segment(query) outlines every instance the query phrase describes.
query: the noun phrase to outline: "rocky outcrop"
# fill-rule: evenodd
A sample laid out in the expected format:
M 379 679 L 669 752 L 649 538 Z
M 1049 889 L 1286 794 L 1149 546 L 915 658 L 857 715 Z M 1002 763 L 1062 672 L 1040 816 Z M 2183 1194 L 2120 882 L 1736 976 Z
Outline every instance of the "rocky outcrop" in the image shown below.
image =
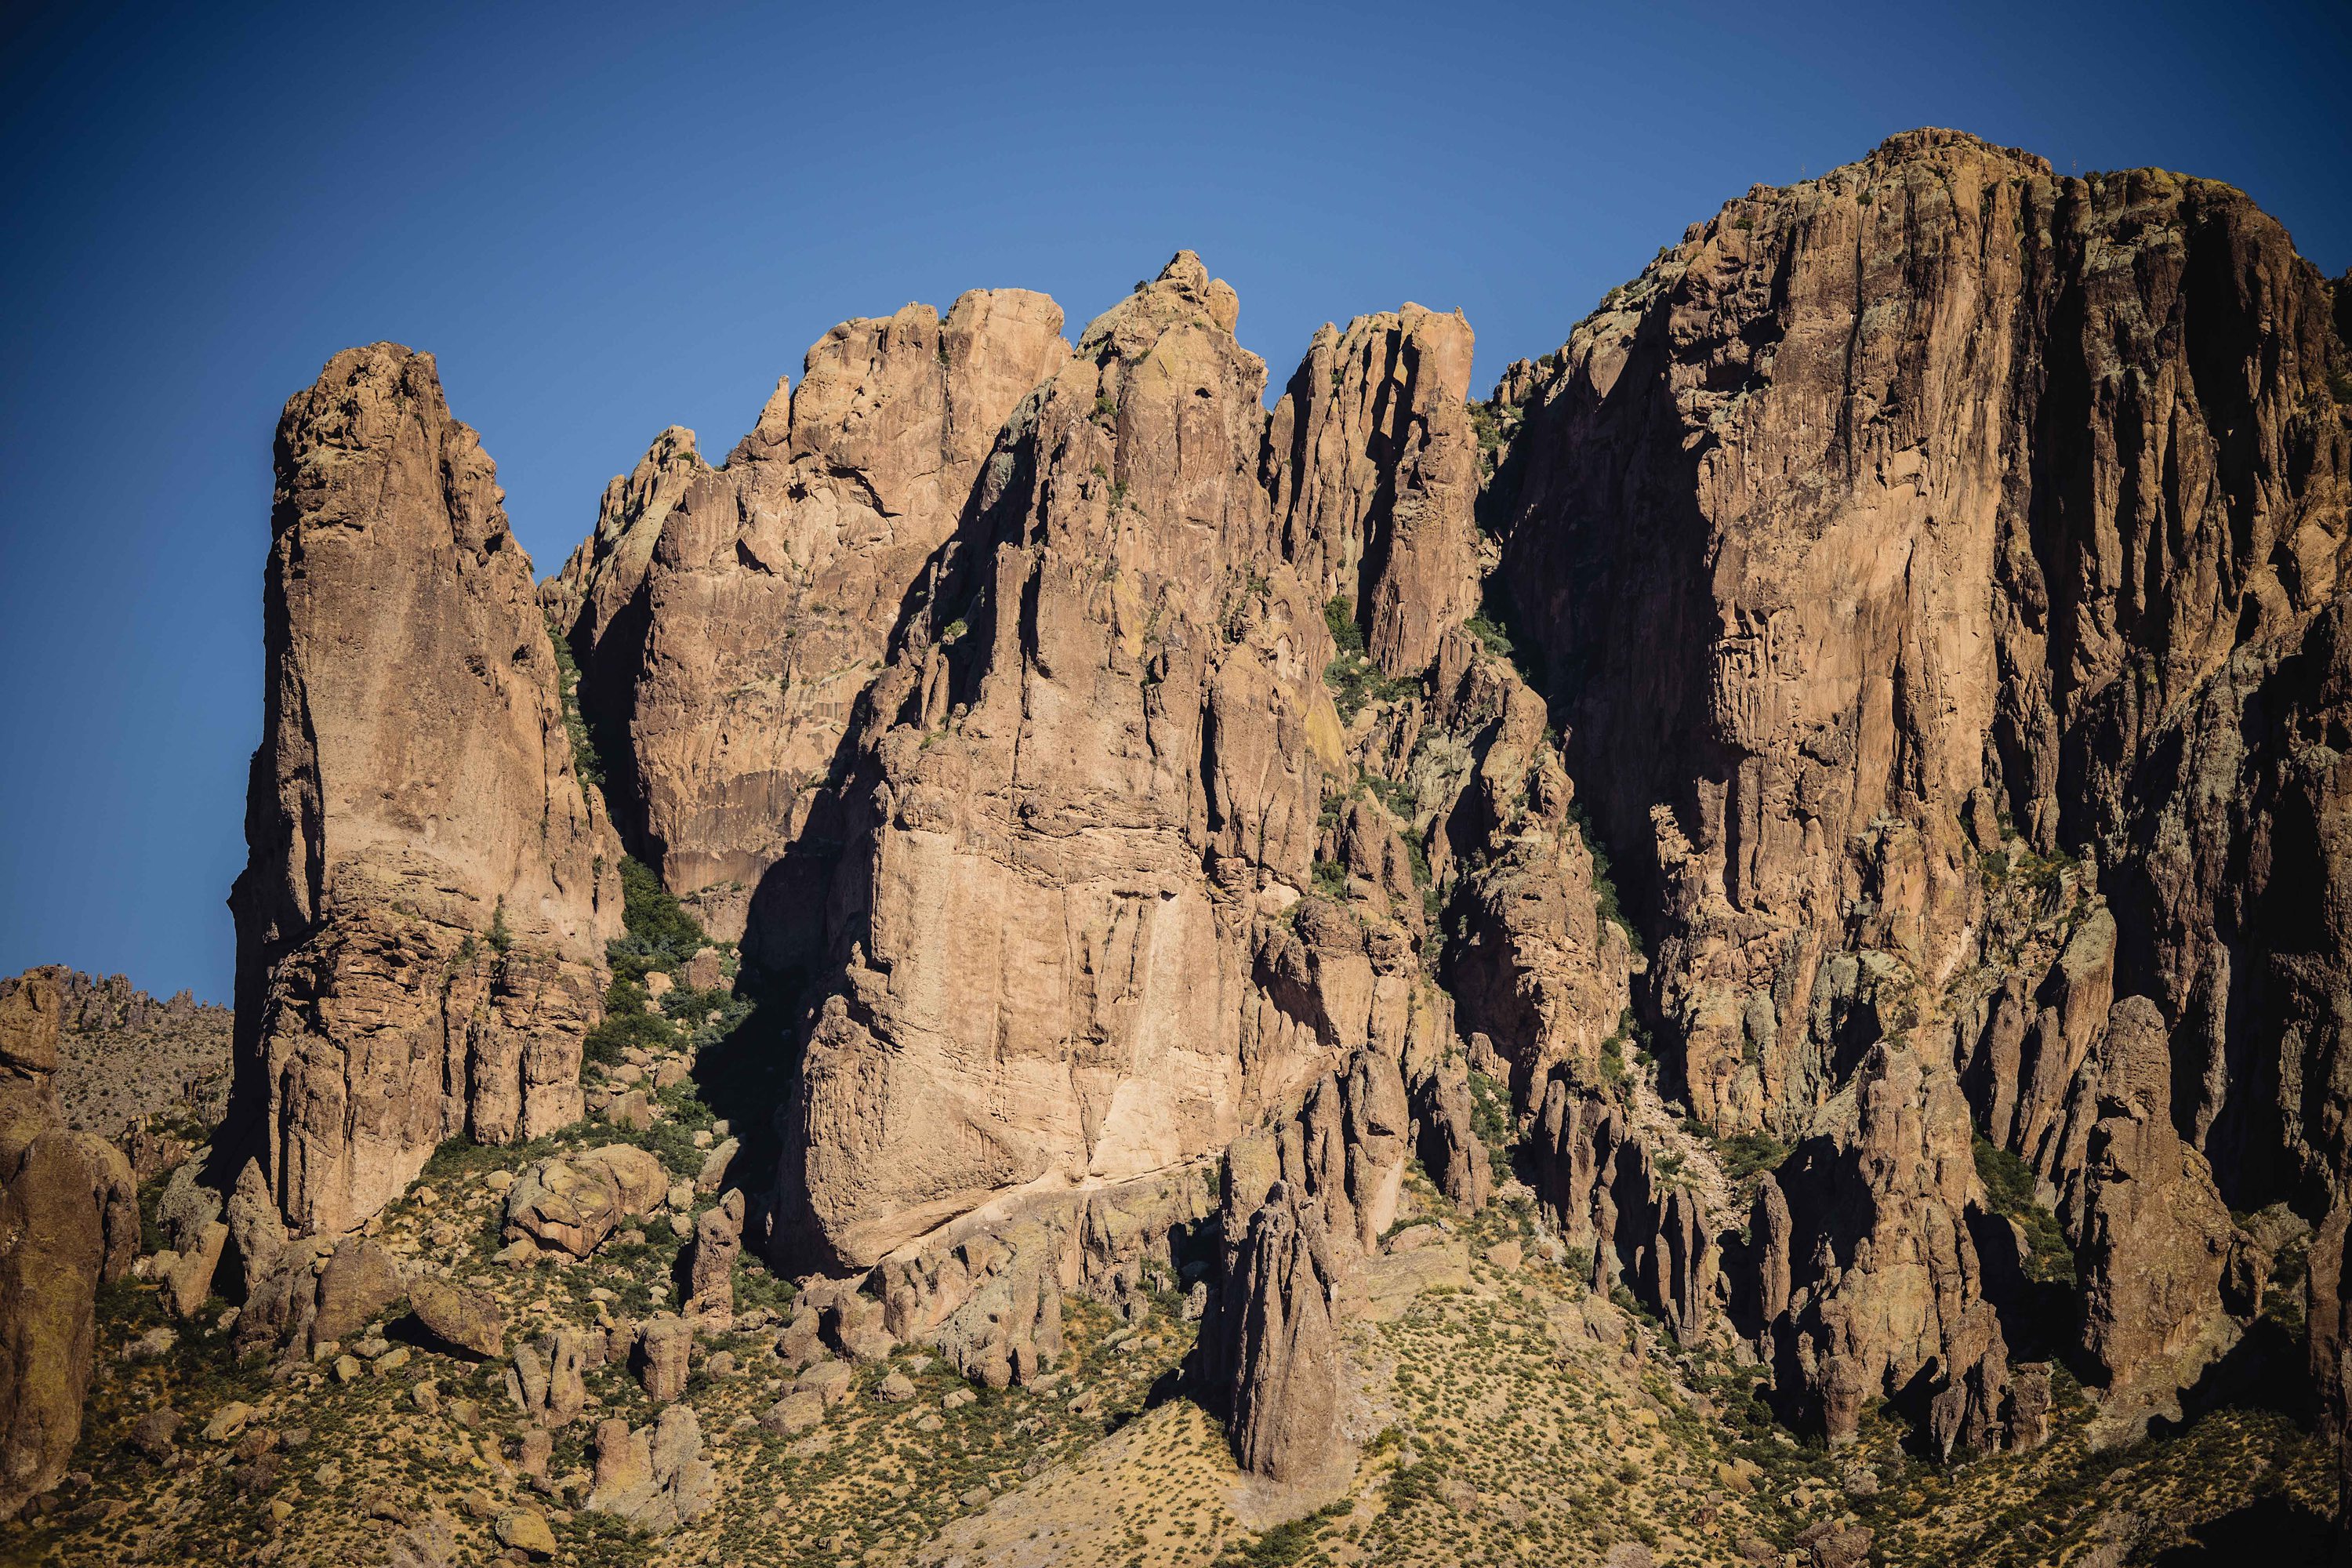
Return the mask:
M 909 305 L 889 317 L 843 322 L 810 349 L 797 390 L 781 384 L 754 427 L 718 470 L 702 464 L 688 431 L 665 430 L 633 474 L 608 489 L 596 527 L 543 595 L 582 666 L 584 705 L 633 841 L 717 937 L 744 941 L 748 958 L 772 972 L 813 965 L 821 955 L 819 925 L 836 756 L 861 692 L 891 651 L 904 600 L 961 517 L 997 433 L 1018 402 L 1068 359 L 1058 306 L 1023 290 L 975 290 L 960 297 L 943 320 L 929 306 Z
M 1467 406 L 1474 335 L 1459 312 L 1444 316 L 1409 303 L 1400 311 L 1357 318 L 1342 331 L 1321 328 L 1275 408 L 1266 437 L 1266 486 L 1283 553 L 1317 601 L 1341 599 L 1363 626 L 1370 659 L 1388 676 L 1418 676 L 1435 656 L 1440 637 L 1479 607 L 1483 561 L 1474 514 L 1479 479 L 1478 449 Z
M 1655 1032 L 1663 1089 L 1722 1132 L 1764 1128 L 1798 1149 L 1758 1208 L 1762 1245 L 1726 1258 L 1727 1300 L 1756 1303 L 1784 1394 L 1841 1432 L 1855 1398 L 1941 1367 L 1937 1436 L 1973 1445 L 2001 1415 L 1996 1318 L 2011 1227 L 1990 1224 L 1966 1160 L 1971 1131 L 2026 1161 L 2086 1239 L 2092 1359 L 2123 1378 L 2189 1376 L 2212 1342 L 2229 1203 L 2325 1202 L 2343 1164 L 2336 1009 L 2344 944 L 2331 941 L 2333 753 L 2312 749 L 2341 715 L 2334 630 L 2351 437 L 2328 380 L 2345 363 L 2322 279 L 2240 192 L 2155 171 L 2066 179 L 2036 158 L 1946 132 L 1916 132 L 1820 179 L 1735 200 L 1608 300 L 1543 366 L 1515 367 L 1490 417 L 1515 432 L 1488 493 L 1502 521 L 1509 621 L 1545 683 L 1573 773 L 1652 949 L 1636 998 Z M 2118 994 L 2150 999 L 2158 1053 L 2183 1069 L 2137 1100 L 2147 1114 L 2075 1110 Z
M 96 1346 L 96 1297 L 99 1287 L 127 1273 L 138 1248 L 140 1226 L 136 1187 L 128 1163 L 118 1150 L 93 1133 L 67 1129 L 54 1087 L 68 972 L 47 967 L 0 983 L 0 1518 L 13 1518 L 28 1500 L 58 1486 L 79 1438 Z
M 527 1167 L 507 1191 L 503 1205 L 502 1236 L 509 1242 L 527 1240 L 538 1248 L 584 1258 L 627 1219 L 650 1214 L 662 1204 L 669 1184 L 668 1173 L 656 1156 L 632 1144 L 609 1144 L 567 1155 L 552 1156 Z
M 1622 1285 L 1655 1310 L 1679 1342 L 1696 1343 L 1716 1327 L 1724 1302 L 1719 1210 L 1706 1205 L 1698 1190 L 1665 1170 L 1652 1142 L 1633 1129 L 1627 1110 L 1604 1095 L 1578 1089 L 1570 1074 L 1561 1070 L 1546 1085 L 1529 1136 L 1537 1193 L 1550 1221 L 1567 1244 L 1591 1253 L 1592 1288 L 1604 1293 Z
M 2003 1337 L 1992 1288 L 2018 1272 L 2015 1238 L 1984 1206 L 1974 1163 L 1967 1102 L 1948 1064 L 1921 1058 L 1906 1041 L 1888 1040 L 1873 1047 L 1846 1090 L 1825 1108 L 1773 1179 L 1790 1218 L 1784 1239 L 1775 1237 L 1767 1272 L 1776 1290 L 1786 1278 L 1786 1304 L 1760 1331 L 1779 1390 L 1798 1415 L 1818 1420 L 1834 1444 L 1853 1437 L 1864 1402 L 1902 1393 L 1923 1373 L 1933 1373 L 1937 1394 L 1971 1377 L 1979 1405 L 1998 1413 L 2005 1397 Z
M 1447 1058 L 1418 1084 L 1414 1102 L 1419 1131 L 1416 1153 L 1436 1188 L 1455 1205 L 1473 1213 L 1484 1207 L 1493 1194 L 1494 1179 L 1488 1149 L 1477 1130 L 1465 1065 L 1457 1058 Z
M 507 1324 L 505 1311 L 494 1298 L 428 1276 L 412 1280 L 409 1289 L 410 1304 L 421 1326 L 442 1344 L 483 1359 L 495 1359 L 504 1352 Z
M 650 1535 L 666 1535 L 706 1514 L 717 1500 L 720 1485 L 714 1467 L 703 1455 L 699 1426 L 690 1405 L 668 1405 L 651 1426 L 633 1429 L 618 1417 L 599 1422 L 594 1431 L 594 1481 L 583 1505 L 588 1510 L 617 1515 Z
M 449 416 L 431 357 L 380 343 L 339 353 L 280 419 L 265 603 L 265 714 L 247 797 L 248 863 L 230 900 L 239 930 L 235 1127 L 257 1142 L 282 1212 L 303 1230 L 334 1232 L 362 1220 L 406 1186 L 434 1146 L 458 1131 L 489 1143 L 539 1136 L 579 1116 L 580 1037 L 600 1015 L 604 941 L 619 931 L 618 851 L 594 790 L 578 778 L 530 564 L 509 530 L 492 466 L 471 431 Z
M 1342 1352 L 1331 1305 L 1340 1272 L 1315 1205 L 1298 1202 L 1286 1182 L 1276 1182 L 1252 1216 L 1227 1279 L 1223 1319 L 1224 1364 L 1230 1369 L 1229 1435 L 1236 1457 L 1245 1469 L 1287 1486 L 1318 1487 L 1346 1479 L 1355 1456 L 1343 1433 Z
M 1037 1191 L 1011 1194 L 953 1221 L 887 1256 L 873 1271 L 872 1289 L 880 1307 L 878 1327 L 894 1340 L 934 1343 L 963 1375 L 992 1387 L 1029 1384 L 1054 1366 L 1063 1349 L 1063 1298 L 1076 1293 L 1134 1316 L 1143 1311 L 1150 1289 L 1172 1289 L 1180 1279 L 1175 1248 L 1217 1210 L 1210 1164 L 1198 1162 L 1161 1174 L 1067 1192 Z
M 2079 1085 L 2074 1121 L 2083 1131 L 2084 1153 L 2065 1212 L 2077 1243 L 2083 1279 L 2083 1350 L 2111 1385 L 2123 1390 L 2155 1383 L 2160 1394 L 2190 1384 L 2203 1366 L 2237 1339 L 2220 1289 L 2234 1236 L 2231 1215 L 2217 1194 L 2205 1159 L 2180 1137 L 2171 1120 L 2171 1063 L 2162 1016 L 2148 999 L 2134 996 L 2116 1004 L 2093 1064 Z
M 1840 951 L 1882 953 L 1923 1009 L 1975 951 L 1989 855 L 2084 845 L 2132 865 L 2133 776 L 2161 756 L 2186 699 L 2328 605 L 2342 532 L 2346 431 L 2326 387 L 2331 344 L 2323 280 L 2239 192 L 2151 171 L 2071 180 L 2037 159 L 1945 132 L 1898 136 L 1862 163 L 1782 192 L 1758 188 L 1694 231 L 1584 323 L 1531 394 L 1512 458 L 1517 492 L 1504 580 L 1555 679 L 1575 770 L 1605 834 L 1655 909 L 1654 1001 L 1695 1110 L 1712 1122 L 1792 1129 L 1849 1078 L 1863 1044 L 1822 1036 L 1828 961 Z M 2155 885 L 2117 938 L 2118 989 L 2143 989 L 2169 952 L 2216 952 L 2205 894 L 2182 901 Z M 2155 996 L 2176 1025 L 2191 1011 L 2188 962 Z M 2262 1075 L 2227 1074 L 2240 1094 Z
M 1273 550 L 1255 468 L 1263 432 L 1263 366 L 1233 341 L 1234 296 L 1188 255 L 1087 328 L 1074 359 L 1019 406 L 914 619 L 915 636 L 865 697 L 848 838 L 828 921 L 839 978 L 814 1028 L 787 1138 L 782 1185 L 810 1242 L 858 1267 L 1000 1193 L 1031 1184 L 1120 1181 L 1214 1151 L 1323 1064 L 1329 1047 L 1251 984 L 1251 955 L 1271 919 L 1308 887 L 1323 764 L 1308 742 L 1329 644 L 1319 607 Z

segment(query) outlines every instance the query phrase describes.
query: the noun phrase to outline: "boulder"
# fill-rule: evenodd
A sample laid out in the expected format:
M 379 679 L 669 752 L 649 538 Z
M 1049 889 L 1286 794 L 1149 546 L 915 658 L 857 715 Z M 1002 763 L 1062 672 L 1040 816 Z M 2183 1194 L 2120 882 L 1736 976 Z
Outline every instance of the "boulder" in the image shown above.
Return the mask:
M 634 1352 L 636 1374 L 648 1397 L 658 1403 L 675 1400 L 685 1392 L 694 1333 L 693 1323 L 677 1315 L 664 1313 L 639 1325 Z
M 551 1157 L 531 1164 L 505 1193 L 502 1232 L 508 1240 L 528 1239 L 540 1247 L 580 1258 L 590 1254 L 626 1219 L 650 1214 L 660 1205 L 667 1176 L 656 1155 L 632 1145 L 609 1144 L 575 1154 Z
M 504 1353 L 506 1325 L 504 1311 L 492 1297 L 429 1277 L 418 1277 L 408 1287 L 409 1302 L 422 1326 L 445 1345 L 483 1359 L 494 1359 Z

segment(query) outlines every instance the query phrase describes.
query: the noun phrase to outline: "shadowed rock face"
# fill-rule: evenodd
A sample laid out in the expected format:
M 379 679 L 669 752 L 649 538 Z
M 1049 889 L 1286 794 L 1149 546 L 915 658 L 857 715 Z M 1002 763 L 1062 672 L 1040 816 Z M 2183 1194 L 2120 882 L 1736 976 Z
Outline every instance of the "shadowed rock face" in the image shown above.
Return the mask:
M 299 1227 L 332 1233 L 362 1220 L 405 1187 L 435 1144 L 461 1131 L 488 1142 L 535 1137 L 578 1117 L 580 1037 L 600 1015 L 604 941 L 619 931 L 618 848 L 594 791 L 577 779 L 529 563 L 509 531 L 493 468 L 470 430 L 449 417 L 430 357 L 383 343 L 338 354 L 281 418 L 265 604 L 266 723 L 247 795 L 248 864 L 231 897 L 238 931 L 238 1040 L 232 1121 L 259 1142 L 277 1201 Z
M 824 845 L 834 837 L 825 789 L 859 695 L 889 654 L 905 598 L 962 513 L 997 433 L 1016 404 L 1069 357 L 1057 305 L 1024 290 L 975 290 L 960 297 L 944 320 L 928 305 L 838 325 L 809 351 L 798 389 L 780 385 L 755 426 L 717 471 L 700 461 L 690 431 L 665 430 L 633 473 L 608 487 L 595 528 L 541 595 L 581 663 L 586 715 L 602 742 L 624 828 L 718 937 L 746 942 L 751 959 L 773 970 L 811 967 L 819 956 Z
M 2230 1203 L 2325 1205 L 2345 1168 L 2344 947 L 2333 931 L 2335 752 L 2312 750 L 2343 722 L 2336 636 L 2350 437 L 2328 380 L 2345 363 L 2326 282 L 2240 192 L 2155 171 L 2063 179 L 2038 159 L 1949 132 L 1917 132 L 1818 180 L 1733 201 L 1581 323 L 1557 359 L 1506 376 L 1501 413 L 1522 420 L 1493 495 L 1509 515 L 1502 575 L 1520 637 L 1538 650 L 1569 759 L 1654 948 L 1642 993 L 1671 1091 L 1719 1130 L 1769 1129 L 1800 1151 L 1767 1204 L 1794 1250 L 1727 1257 L 1724 1298 L 1765 1302 L 1787 1394 L 1830 1419 L 1926 1363 L 1997 1381 L 1990 1305 L 2000 1287 L 1969 1242 L 1989 1215 L 1965 1155 L 1972 1133 L 2027 1158 L 2082 1249 L 2092 1301 L 2080 1353 L 2117 1383 L 2190 1376 L 2213 1346 Z M 2158 1042 L 2133 1113 L 2097 1110 L 2116 995 Z M 1828 1237 L 1839 1268 L 1806 1298 L 1808 1237 Z M 1861 1191 L 1873 1194 L 1868 1225 L 1839 1216 Z
M 1277 1181 L 1252 1218 L 1227 1282 L 1224 1312 L 1232 1373 L 1229 1428 L 1234 1453 L 1244 1468 L 1282 1484 L 1314 1485 L 1347 1469 L 1354 1457 L 1342 1434 L 1342 1352 L 1331 1303 L 1340 1269 L 1316 1208 L 1299 1203 L 1286 1184 Z
M 272 704 L 240 889 L 240 1103 L 275 1130 L 268 1179 L 291 1216 L 331 1228 L 381 1203 L 447 1131 L 520 1136 L 576 1112 L 576 1036 L 593 1016 L 614 841 L 572 773 L 540 612 L 566 637 L 626 833 L 766 983 L 805 1005 L 767 1246 L 832 1272 L 866 1341 L 924 1337 L 983 1382 L 1027 1381 L 1055 1355 L 1063 1290 L 1126 1302 L 1207 1216 L 1206 1174 L 1227 1156 L 1220 1295 L 1203 1352 L 1244 1463 L 1278 1479 L 1339 1466 L 1338 1283 L 1376 1265 L 1412 1152 L 1459 1203 L 1487 1194 L 1468 1070 L 1505 1079 L 1548 1220 L 1690 1342 L 1738 1341 L 1771 1368 L 1783 1408 L 1844 1439 L 1876 1397 L 1902 1398 L 1948 1455 L 2041 1441 L 2057 1354 L 2118 1402 L 2159 1405 L 2231 1342 L 2267 1255 L 2226 1205 L 2328 1210 L 2352 1154 L 2339 826 L 2351 645 L 2337 585 L 2352 442 L 2332 379 L 2352 371 L 2328 287 L 2239 193 L 2156 172 L 2065 180 L 2030 155 L 1920 131 L 1818 180 L 1733 201 L 1478 408 L 1467 405 L 1469 328 L 1413 306 L 1319 332 L 1271 416 L 1232 292 L 1188 252 L 1066 344 L 1052 301 L 1006 289 L 835 328 L 719 469 L 674 429 L 608 491 L 594 532 L 534 603 L 478 447 L 442 410 L 427 362 L 383 346 L 341 355 L 287 414 L 269 610 Z M 2021 1202 L 2053 1208 L 2080 1284 L 2059 1327 L 2026 1286 Z M 1717 1168 L 1706 1131 L 1780 1151 L 1742 1186 Z M 2329 1296 L 2312 1350 L 2341 1390 Z
M 26 1501 L 58 1484 L 81 1432 L 83 1408 L 94 1368 L 96 1290 L 127 1272 L 138 1250 L 140 1227 L 135 1182 L 123 1154 L 96 1134 L 66 1129 L 53 1083 L 68 971 L 46 967 L 0 984 L 0 1517 L 13 1519 Z
M 1818 1025 L 1836 952 L 1881 952 L 1929 994 L 1982 959 L 1983 852 L 2001 850 L 2006 821 L 2032 850 L 2083 847 L 2139 877 L 2140 776 L 2204 729 L 2184 711 L 2250 653 L 2294 637 L 2332 601 L 2344 529 L 2345 429 L 2326 387 L 2331 344 L 2326 285 L 2274 224 L 2229 187 L 2145 171 L 2084 180 L 2055 177 L 2040 160 L 1948 132 L 1916 132 L 1815 182 L 1730 203 L 1581 326 L 1528 399 L 1506 582 L 1554 678 L 1573 768 L 1623 866 L 1654 896 L 1656 1009 L 1673 1027 L 1693 1108 L 1711 1121 L 1794 1130 L 1852 1071 Z M 2234 942 L 2213 926 L 2212 890 L 2156 886 L 2120 919 L 2119 989 L 2154 994 L 2184 1033 L 2176 1053 L 2201 1072 L 2217 1009 L 2191 1007 L 2198 982 Z M 2252 1070 L 2189 1099 L 2205 1127 L 2263 1087 Z

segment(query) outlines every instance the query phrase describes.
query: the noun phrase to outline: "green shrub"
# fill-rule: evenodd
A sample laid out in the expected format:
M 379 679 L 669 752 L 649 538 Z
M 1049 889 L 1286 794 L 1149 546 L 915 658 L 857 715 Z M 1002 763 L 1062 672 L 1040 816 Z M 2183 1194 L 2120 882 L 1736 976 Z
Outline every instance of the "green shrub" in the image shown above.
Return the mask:
M 562 719 L 577 776 L 584 795 L 591 785 L 602 786 L 606 777 L 604 764 L 583 715 L 577 694 L 580 672 L 567 639 L 550 616 L 544 621 L 557 667 L 559 692 Z
M 1995 1212 L 2018 1223 L 2024 1232 L 2029 1248 L 2024 1267 L 2029 1277 L 2038 1281 L 2074 1284 L 2076 1278 L 2076 1259 L 2055 1216 L 2037 1200 L 2035 1177 L 2028 1163 L 1979 1135 L 1974 1143 L 1975 1165 Z
M 1727 1179 L 1737 1184 L 1779 1166 L 1789 1155 L 1789 1148 L 1768 1132 L 1757 1131 L 1729 1134 L 1712 1141 Z

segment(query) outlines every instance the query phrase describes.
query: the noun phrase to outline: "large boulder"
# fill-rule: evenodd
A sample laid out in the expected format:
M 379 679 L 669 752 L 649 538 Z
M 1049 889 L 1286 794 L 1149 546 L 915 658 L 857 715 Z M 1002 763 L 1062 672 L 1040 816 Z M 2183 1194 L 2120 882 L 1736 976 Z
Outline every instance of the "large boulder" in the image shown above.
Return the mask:
M 503 1354 L 506 1327 L 505 1312 L 492 1297 L 439 1279 L 421 1276 L 411 1282 L 408 1292 L 411 1306 L 421 1324 L 441 1342 L 486 1360 Z
M 649 1214 L 660 1205 L 669 1180 L 657 1157 L 634 1145 L 614 1144 L 540 1161 L 526 1169 L 506 1193 L 503 1234 L 510 1240 L 526 1237 L 541 1247 L 582 1258 L 593 1251 L 625 1219 Z

